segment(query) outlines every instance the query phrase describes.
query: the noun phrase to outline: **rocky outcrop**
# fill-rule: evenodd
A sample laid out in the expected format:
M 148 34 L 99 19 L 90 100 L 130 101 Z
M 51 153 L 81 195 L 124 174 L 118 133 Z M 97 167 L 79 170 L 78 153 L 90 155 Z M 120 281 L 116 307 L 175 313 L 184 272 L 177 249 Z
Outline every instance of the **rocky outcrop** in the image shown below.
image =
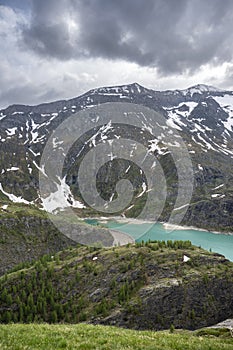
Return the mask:
M 114 325 L 128 328 L 145 329 L 157 329 L 155 330 L 168 329 L 172 324 L 175 328 L 196 329 L 212 325 L 223 320 L 228 317 L 232 317 L 233 313 L 232 297 L 233 289 L 233 281 L 229 282 L 224 278 L 219 278 L 209 277 L 207 281 L 194 276 L 182 281 L 181 279 L 173 278 L 161 280 L 154 284 L 150 284 L 140 290 L 139 294 L 141 303 L 140 304 L 132 303 L 127 311 L 119 312 L 108 317 L 100 323 Z

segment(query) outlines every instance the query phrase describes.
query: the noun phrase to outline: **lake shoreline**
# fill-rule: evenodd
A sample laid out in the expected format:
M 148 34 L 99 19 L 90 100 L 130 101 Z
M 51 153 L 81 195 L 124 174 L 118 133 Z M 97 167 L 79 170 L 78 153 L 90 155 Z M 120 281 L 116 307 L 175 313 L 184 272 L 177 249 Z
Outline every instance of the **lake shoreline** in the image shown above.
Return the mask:
M 135 242 L 135 240 L 129 234 L 121 232 L 117 230 L 111 229 L 109 229 L 110 232 L 113 237 L 114 240 L 112 246 L 121 246 L 129 244 L 134 244 Z
M 117 223 L 124 224 L 135 224 L 139 225 L 146 224 L 161 224 L 164 228 L 166 230 L 190 230 L 207 232 L 219 235 L 223 235 L 232 236 L 233 232 L 228 232 L 214 231 L 202 228 L 198 228 L 193 226 L 178 225 L 172 224 L 165 222 L 158 222 L 150 220 L 145 220 L 134 218 L 126 218 L 119 216 L 114 216 L 110 217 L 93 217 L 83 218 L 83 220 L 89 219 L 98 220 L 98 222 L 103 223 L 101 224 L 106 224 L 110 221 L 116 221 Z
M 195 227 L 176 225 L 172 225 L 167 223 L 161 222 L 148 221 L 139 219 L 121 217 L 117 216 L 107 217 L 101 216 L 103 217 L 88 218 L 90 221 L 93 220 L 93 224 L 101 227 L 105 223 L 105 227 L 109 229 L 109 231 L 114 230 L 114 234 L 111 235 L 114 237 L 114 245 L 124 245 L 129 243 L 130 235 L 136 242 L 147 241 L 158 241 L 179 240 L 183 241 L 188 240 L 194 245 L 203 249 L 220 254 L 224 256 L 231 261 L 233 261 L 233 233 L 227 233 L 215 232 L 204 229 L 200 229 Z M 121 236 L 122 231 L 126 236 Z

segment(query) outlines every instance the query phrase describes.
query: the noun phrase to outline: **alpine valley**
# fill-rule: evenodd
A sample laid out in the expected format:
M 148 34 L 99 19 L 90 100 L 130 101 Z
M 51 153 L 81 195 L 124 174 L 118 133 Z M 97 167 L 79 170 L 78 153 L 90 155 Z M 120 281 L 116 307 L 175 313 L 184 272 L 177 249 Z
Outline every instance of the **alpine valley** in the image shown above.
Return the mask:
M 233 264 L 222 255 L 193 246 L 189 240 L 178 241 L 130 242 L 120 247 L 113 232 L 100 225 L 98 220 L 103 214 L 92 207 L 82 198 L 78 174 L 85 155 L 103 142 L 109 149 L 109 160 L 99 168 L 96 178 L 96 186 L 100 196 L 109 204 L 118 198 L 117 185 L 123 178 L 132 182 L 133 196 L 128 206 L 113 215 L 136 218 L 143 209 L 149 195 L 149 178 L 132 159 L 116 158 L 111 154 L 112 140 L 130 139 L 132 143 L 132 156 L 139 142 L 156 159 L 155 168 L 159 162 L 166 181 L 166 198 L 158 221 L 168 222 L 172 212 L 180 212 L 185 206 L 187 210 L 180 224 L 225 233 L 233 233 L 233 92 L 220 90 L 207 85 L 197 85 L 185 90 L 156 91 L 134 84 L 94 89 L 76 98 L 33 106 L 13 105 L 0 111 L 0 323 L 44 323 L 74 323 L 85 322 L 99 325 L 94 328 L 112 337 L 111 329 L 100 325 L 111 325 L 140 330 L 156 330 L 180 328 L 192 330 L 212 325 L 232 317 Z M 67 137 L 62 141 L 53 136 L 58 127 L 71 116 L 77 118 L 86 111 L 84 124 L 94 120 L 93 128 L 82 134 L 67 152 L 61 176 L 52 177 L 53 189 L 43 198 L 40 189 L 41 178 L 47 178 L 50 170 L 43 162 L 43 157 L 48 141 L 52 139 L 51 158 L 56 151 L 64 153 L 74 126 L 67 124 Z M 175 207 L 181 181 L 177 161 L 172 154 L 172 148 L 182 148 L 183 142 L 193 171 L 193 185 L 190 199 L 179 208 Z M 161 333 L 162 341 L 158 348 L 184 349 L 189 342 L 196 350 L 196 336 L 219 336 L 216 347 L 210 349 L 231 348 L 232 336 L 229 330 L 207 330 L 190 335 L 181 331 L 176 336 L 183 345 L 166 346 L 166 341 L 173 342 L 173 335 Z M 120 109 L 129 113 L 136 107 L 141 128 L 128 124 L 121 128 L 115 117 Z M 93 348 L 93 343 L 98 341 L 92 338 L 90 325 L 79 325 L 73 328 L 76 335 L 90 340 L 91 346 L 83 345 L 82 349 Z M 105 106 L 111 116 L 111 123 L 96 126 L 96 105 L 100 109 Z M 0 326 L 0 332 L 4 332 L 0 345 L 8 349 L 13 338 L 18 340 L 19 336 L 8 336 L 6 326 Z M 209 349 L 213 339 L 202 339 L 203 349 Z M 98 225 L 87 225 L 83 219 L 97 218 Z M 85 245 L 84 236 L 94 237 L 93 244 Z M 66 348 L 66 342 L 61 343 L 58 335 L 55 347 Z M 125 331 L 117 330 L 117 348 L 125 348 L 118 344 L 120 331 L 126 337 Z M 153 220 L 153 210 L 149 210 L 146 219 Z M 70 215 L 71 211 L 76 213 L 77 223 Z M 63 227 L 70 231 L 70 235 L 63 235 Z M 144 336 L 154 342 L 149 332 Z M 221 345 L 221 335 L 228 346 Z M 150 131 L 157 127 L 156 137 Z M 47 215 L 53 215 L 54 221 L 50 221 Z M 139 332 L 137 342 L 144 337 Z M 67 332 L 70 326 L 66 325 L 62 329 Z M 171 140 L 164 136 L 168 130 Z M 29 331 L 22 331 L 34 339 Z M 34 324 L 39 333 L 40 326 Z M 111 217 L 111 212 L 103 215 Z M 156 118 L 162 115 L 162 121 Z M 103 247 L 95 243 L 102 242 Z

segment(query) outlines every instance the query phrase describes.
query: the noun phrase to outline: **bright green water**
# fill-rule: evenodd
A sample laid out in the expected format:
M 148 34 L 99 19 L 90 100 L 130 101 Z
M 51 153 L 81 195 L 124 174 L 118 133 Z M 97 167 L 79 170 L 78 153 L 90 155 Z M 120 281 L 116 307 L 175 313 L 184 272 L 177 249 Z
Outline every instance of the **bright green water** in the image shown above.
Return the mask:
M 126 233 L 133 237 L 136 241 L 161 240 L 190 240 L 194 245 L 199 246 L 207 250 L 211 250 L 214 252 L 220 253 L 233 262 L 233 235 L 217 234 L 210 232 L 205 231 L 188 229 L 182 230 L 175 230 L 173 231 L 165 229 L 162 224 L 157 223 L 155 224 L 143 223 L 145 224 L 125 224 L 109 221 L 107 227 Z

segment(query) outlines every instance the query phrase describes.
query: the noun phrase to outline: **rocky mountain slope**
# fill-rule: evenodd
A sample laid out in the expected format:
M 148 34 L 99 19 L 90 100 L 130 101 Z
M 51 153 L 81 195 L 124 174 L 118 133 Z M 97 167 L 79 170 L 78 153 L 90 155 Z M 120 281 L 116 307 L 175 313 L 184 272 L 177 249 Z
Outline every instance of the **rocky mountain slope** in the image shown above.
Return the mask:
M 156 139 L 150 135 L 151 126 L 156 125 L 156 120 L 147 119 L 143 120 L 144 127 L 141 133 L 134 129 L 132 138 L 144 144 L 157 158 L 164 172 L 168 190 L 164 209 L 159 219 L 163 221 L 167 221 L 174 206 L 178 191 L 178 181 L 176 165 L 172 159 L 167 140 L 163 139 L 163 131 L 167 128 L 173 132 L 180 135 L 185 143 L 193 165 L 194 179 L 194 189 L 190 204 L 182 223 L 188 225 L 222 231 L 233 231 L 233 170 L 233 92 L 220 90 L 206 85 L 199 85 L 183 90 L 154 91 L 135 83 L 130 85 L 94 89 L 79 97 L 35 106 L 13 105 L 0 111 L 0 159 L 1 164 L 0 185 L 0 197 L 3 205 L 10 201 L 36 204 L 41 205 L 39 190 L 39 175 L 47 172 L 40 163 L 43 150 L 49 137 L 62 121 L 81 110 L 89 110 L 91 115 L 92 107 L 106 103 L 115 102 L 134 104 L 151 109 L 160 113 L 165 118 L 165 125 L 157 125 L 161 136 Z M 80 163 L 79 151 L 86 152 L 105 139 L 123 136 L 117 133 L 117 128 L 112 127 L 102 131 L 95 129 L 74 146 L 68 155 L 63 179 L 55 179 L 55 194 L 64 193 L 67 199 L 65 205 L 76 207 L 79 216 L 88 215 L 89 211 L 80 193 L 77 173 Z M 115 184 L 118 180 L 124 178 L 129 179 L 133 185 L 134 197 L 128 208 L 123 213 L 127 216 L 137 216 L 143 206 L 146 199 L 146 180 L 137 167 L 129 161 L 110 159 L 109 163 L 101 169 L 97 182 L 97 188 L 104 199 L 111 202 L 116 194 Z M 63 206 L 54 195 L 54 200 L 51 206 L 51 211 Z M 63 147 L 54 138 L 54 150 Z M 114 124 L 114 110 L 111 117 Z M 175 145 L 179 148 L 179 139 Z
M 202 249 L 192 246 L 189 241 L 139 243 L 122 247 L 115 247 L 107 249 L 82 246 L 63 251 L 52 256 L 48 255 L 35 262 L 27 268 L 19 269 L 0 278 L 0 322 L 4 323 L 15 322 L 48 322 L 52 323 L 63 322 L 73 323 L 85 321 L 89 323 L 111 325 L 137 329 L 168 329 L 172 325 L 176 328 L 194 329 L 212 325 L 233 316 L 232 294 L 233 290 L 233 273 L 232 264 L 221 255 L 207 252 Z M 188 261 L 184 262 L 184 256 L 190 257 Z
M 16 265 L 26 266 L 37 259 L 46 254 L 52 255 L 60 251 L 69 247 L 76 247 L 77 241 L 82 243 L 86 236 L 93 236 L 96 242 L 103 246 L 112 246 L 115 242 L 113 233 L 106 229 L 86 225 L 81 221 L 71 224 L 67 222 L 67 218 L 63 218 L 62 222 L 58 225 L 67 225 L 70 229 L 70 235 L 63 235 L 57 227 L 50 221 L 45 212 L 40 210 L 34 206 L 25 204 L 14 204 L 5 205 L 4 209 L 0 213 L 0 276 L 15 268 Z

